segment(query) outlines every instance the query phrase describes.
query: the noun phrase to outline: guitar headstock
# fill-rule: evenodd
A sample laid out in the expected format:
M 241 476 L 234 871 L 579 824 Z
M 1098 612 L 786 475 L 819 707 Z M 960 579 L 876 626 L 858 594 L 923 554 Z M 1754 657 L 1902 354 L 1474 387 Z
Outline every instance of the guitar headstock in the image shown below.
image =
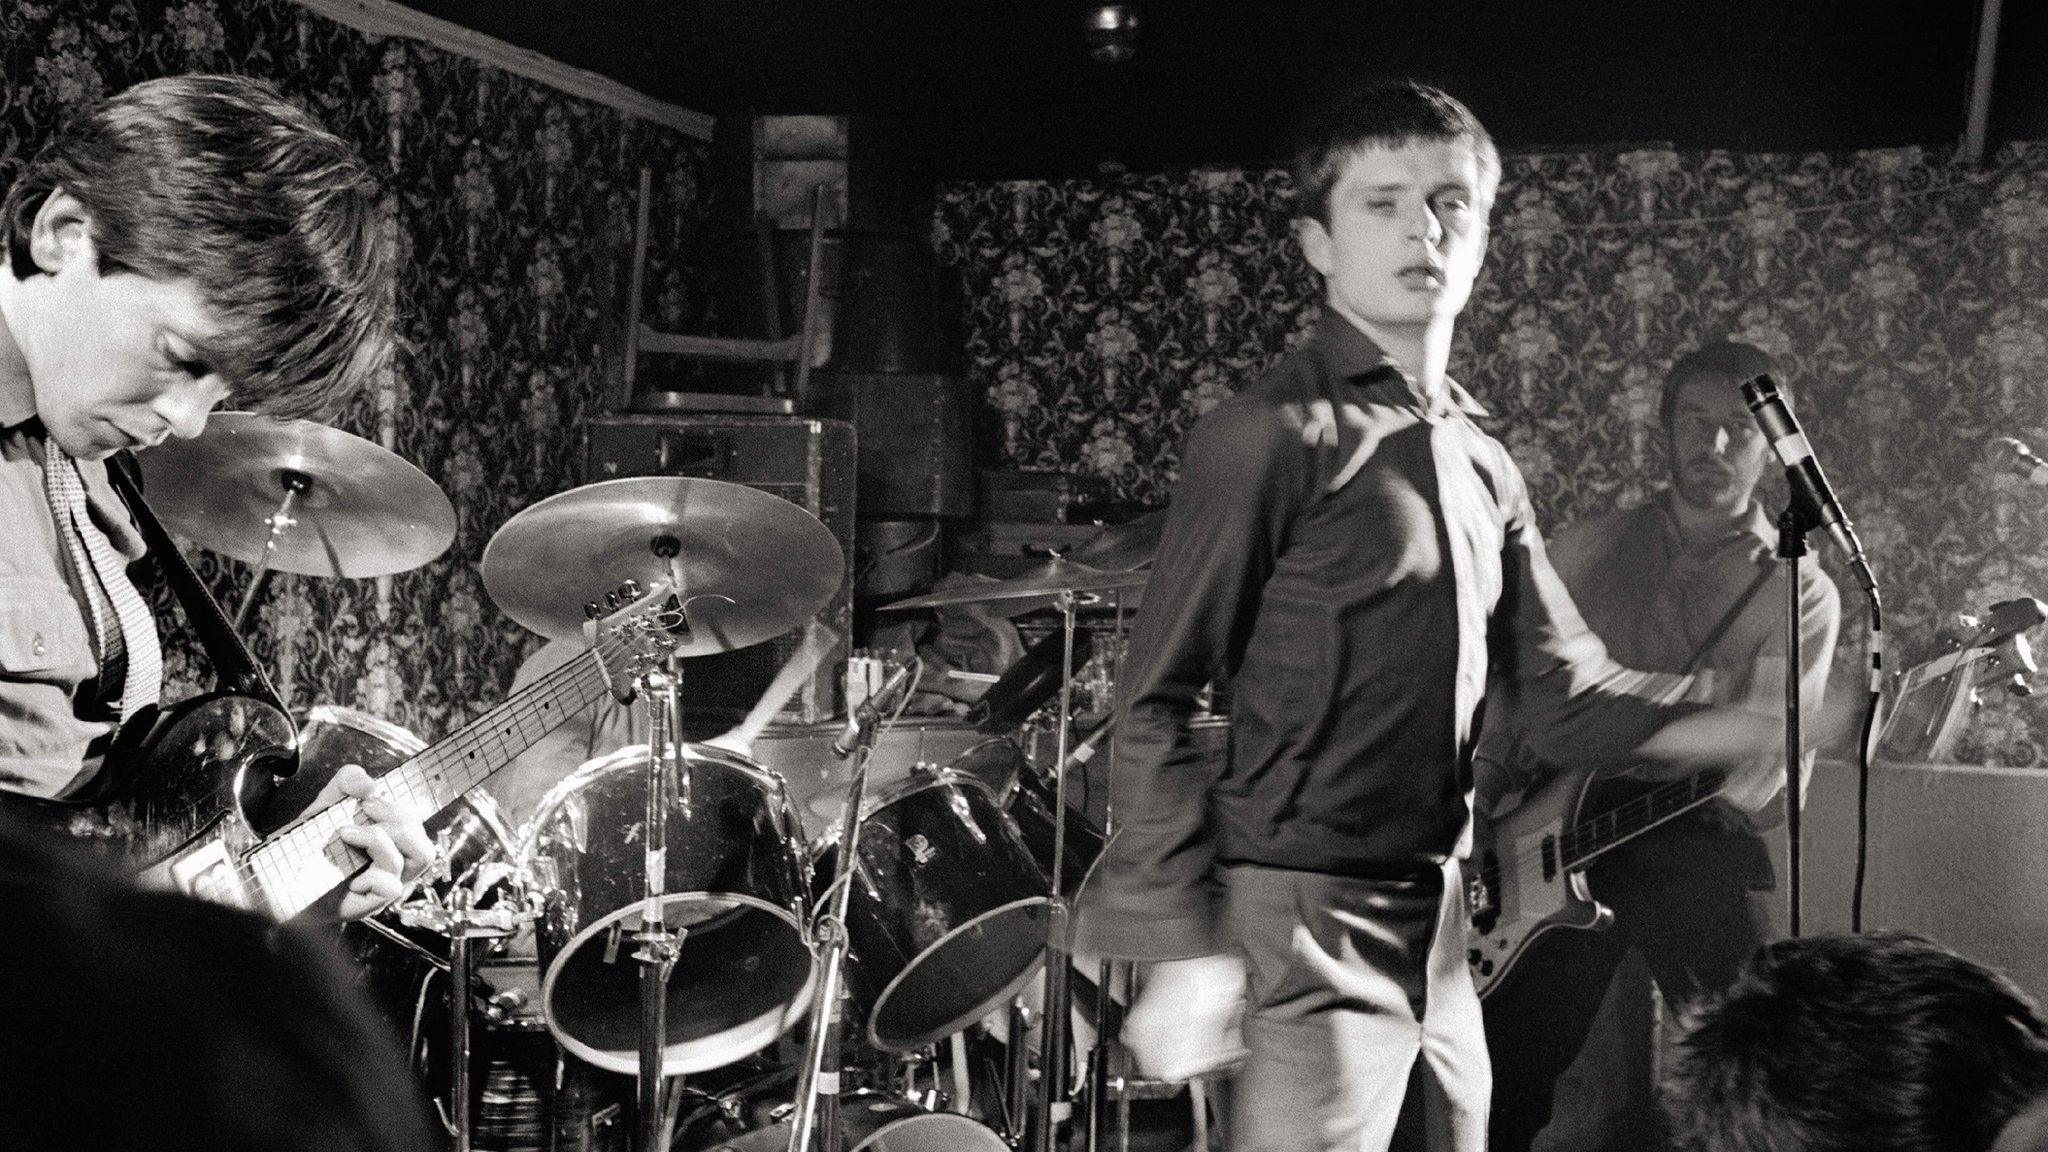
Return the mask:
M 1972 692 L 1997 684 L 2016 696 L 2032 695 L 2031 677 L 2039 672 L 2026 632 L 2048 620 L 2048 606 L 2030 596 L 1996 603 L 1981 614 L 1962 614 L 1957 618 L 1966 635 L 1950 639 L 1956 650 L 1966 655 Z
M 666 666 L 672 653 L 688 639 L 688 625 L 682 605 L 667 580 L 659 581 L 644 591 L 636 581 L 628 580 L 601 599 L 585 604 L 585 633 L 614 693 L 622 701 L 631 699 L 633 684 L 646 674 Z
M 1892 706 L 1879 741 L 1880 754 L 1892 759 L 1940 762 L 1949 758 L 1968 718 L 1982 704 L 1982 690 L 1996 685 L 2015 697 L 2032 695 L 2031 678 L 2039 671 L 2026 633 L 2048 621 L 2048 605 L 2028 596 L 1994 604 L 1981 614 L 1960 614 L 1957 619 L 1959 630 L 1944 637 L 1945 652 L 1901 674 L 1895 686 Z

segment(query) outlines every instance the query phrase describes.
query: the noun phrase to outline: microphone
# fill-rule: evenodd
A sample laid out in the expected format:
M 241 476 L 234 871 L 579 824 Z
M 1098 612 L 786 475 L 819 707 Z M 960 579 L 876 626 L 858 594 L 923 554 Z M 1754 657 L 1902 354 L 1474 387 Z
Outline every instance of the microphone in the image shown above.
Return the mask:
M 861 731 L 878 723 L 886 700 L 905 689 L 918 669 L 919 663 L 915 658 L 899 667 L 876 692 L 864 699 L 852 712 L 841 731 L 832 742 L 831 751 L 837 758 L 844 759 L 851 756 L 857 745 Z
M 1092 760 L 1100 744 L 1120 722 L 1122 715 L 1120 711 L 1112 711 L 1110 715 L 1094 727 L 1086 737 L 1071 749 L 1065 760 L 1061 762 L 1056 779 L 1067 772 L 1084 766 Z
M 2048 487 L 2048 462 L 2037 455 L 2022 441 L 2011 437 L 2000 437 L 1994 442 L 2000 450 L 2000 463 L 2012 474 L 2037 487 Z
M 1769 376 L 1762 373 L 1741 386 L 1749 410 L 1784 467 L 1794 504 L 1811 524 L 1826 528 L 1860 578 L 1867 579 L 1867 560 L 1849 519 L 1842 509 L 1801 428 Z

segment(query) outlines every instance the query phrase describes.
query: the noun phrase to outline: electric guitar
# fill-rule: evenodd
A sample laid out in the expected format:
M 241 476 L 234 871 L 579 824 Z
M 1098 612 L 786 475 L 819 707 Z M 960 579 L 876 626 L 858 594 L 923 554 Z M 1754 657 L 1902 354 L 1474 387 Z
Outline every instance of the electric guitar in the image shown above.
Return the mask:
M 1501 986 L 1534 942 L 1557 929 L 1602 929 L 1612 925 L 1613 912 L 1593 899 L 1584 870 L 1601 855 L 1716 798 L 1727 781 L 1722 769 L 1708 769 L 1660 785 L 1611 809 L 1588 815 L 1583 810 L 1596 773 L 1584 769 L 1559 772 L 1484 831 L 1484 842 L 1475 847 L 1468 892 L 1472 913 L 1468 935 L 1468 966 L 1482 998 Z M 1945 702 L 1939 710 L 1951 734 L 1957 712 L 1951 701 L 1973 697 L 1978 686 L 1998 682 L 2022 684 L 2034 666 L 2024 633 L 2048 617 L 2039 601 L 2024 599 L 1996 604 L 1984 621 L 1964 616 L 1965 626 L 1977 630 L 1967 641 L 1952 640 L 1951 650 L 1906 672 L 1893 686 L 1894 697 L 1906 699 L 1926 688 Z
M 272 803 L 283 784 L 302 796 L 313 783 L 277 773 L 296 759 L 296 734 L 288 715 L 258 695 L 225 688 L 151 715 L 139 714 L 135 733 L 122 732 L 115 741 L 121 769 L 108 785 L 89 798 L 54 802 L 7 794 L 0 804 L 9 815 L 87 842 L 123 859 L 140 881 L 288 919 L 311 908 L 338 906 L 345 883 L 367 864 L 367 857 L 338 838 L 342 828 L 368 822 L 352 797 L 299 819 Z M 643 595 L 630 583 L 606 601 L 613 610 L 586 623 L 592 651 L 533 683 L 379 778 L 378 793 L 411 818 L 431 824 L 467 792 L 608 692 L 628 702 L 637 671 L 664 656 L 688 624 L 665 581 Z

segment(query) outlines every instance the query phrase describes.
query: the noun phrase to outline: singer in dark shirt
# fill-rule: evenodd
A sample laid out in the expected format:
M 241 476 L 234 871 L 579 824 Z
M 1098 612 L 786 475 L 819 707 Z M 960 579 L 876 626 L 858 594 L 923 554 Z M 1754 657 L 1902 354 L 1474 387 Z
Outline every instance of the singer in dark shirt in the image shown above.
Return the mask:
M 1231 1008 L 1244 995 L 1246 1065 L 1232 1140 L 1236 1149 L 1385 1149 L 1406 1101 L 1435 1149 L 1482 1148 L 1490 1082 L 1476 997 L 1464 959 L 1465 910 L 1458 860 L 1468 848 L 1470 767 L 1480 706 L 1489 691 L 1515 693 L 1549 739 L 1603 762 L 1724 745 L 1754 747 L 1772 726 L 1672 703 L 1683 682 L 1619 668 L 1580 618 L 1546 558 L 1522 476 L 1502 446 L 1475 423 L 1480 407 L 1445 374 L 1452 328 L 1476 277 L 1500 165 L 1485 131 L 1462 105 L 1435 89 L 1402 83 L 1367 90 L 1328 111 L 1297 161 L 1303 253 L 1325 280 L 1327 311 L 1309 344 L 1203 420 L 1190 435 L 1158 560 L 1133 635 L 1114 778 L 1121 831 L 1106 853 L 1101 898 L 1082 914 L 1085 946 L 1158 963 L 1131 1013 L 1124 1038 L 1146 1070 L 1172 1080 L 1219 1062 Z M 1197 692 L 1219 674 L 1232 680 L 1231 755 L 1220 767 L 1200 756 L 1187 728 Z

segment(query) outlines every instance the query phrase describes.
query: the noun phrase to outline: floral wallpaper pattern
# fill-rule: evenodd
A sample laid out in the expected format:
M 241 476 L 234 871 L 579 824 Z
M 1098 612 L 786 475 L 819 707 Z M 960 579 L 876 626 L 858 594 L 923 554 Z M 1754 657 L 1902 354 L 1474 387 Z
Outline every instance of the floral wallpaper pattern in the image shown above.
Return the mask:
M 2023 594 L 2048 598 L 2048 493 L 1990 467 L 1985 450 L 1998 435 L 2048 442 L 2048 145 L 2011 146 L 1982 172 L 1955 166 L 1934 150 L 1896 149 L 1841 154 L 1754 155 L 1647 150 L 1506 156 L 1486 268 L 1459 333 L 1451 370 L 1492 409 L 1492 425 L 1528 472 L 1543 521 L 1554 526 L 1647 496 L 1663 475 L 1656 409 L 1661 377 L 1675 358 L 1704 340 L 1725 335 L 1759 344 L 1782 360 L 1806 427 L 1884 582 L 1888 646 L 1908 659 L 1926 655 L 1955 612 Z M 1000 420 L 1006 467 L 1078 469 L 1107 478 L 1124 498 L 1163 501 L 1175 475 L 1178 446 L 1194 420 L 1277 358 L 1315 322 L 1320 289 L 1290 241 L 1291 183 L 1279 170 L 1215 170 L 1090 182 L 1009 182 L 947 186 L 938 201 L 934 242 L 969 282 L 968 367 Z M 1960 755 L 1975 762 L 2042 765 L 2048 742 L 2041 705 L 1992 692 Z M 1860 682 L 1866 633 L 1860 598 L 1834 567 L 1846 604 L 1837 684 Z
M 336 423 L 390 447 L 440 482 L 456 508 L 459 532 L 448 553 L 416 571 L 374 580 L 273 577 L 252 630 L 257 653 L 290 703 L 351 705 L 437 739 L 503 697 L 519 662 L 539 641 L 498 613 L 487 600 L 476 565 L 492 533 L 523 506 L 581 482 L 580 420 L 599 405 L 606 384 L 598 352 L 611 284 L 626 274 L 639 167 L 656 173 L 647 294 L 651 323 L 684 331 L 710 307 L 703 273 L 688 258 L 707 216 L 707 144 L 418 42 L 366 35 L 281 0 L 13 0 L 0 7 L 0 185 L 12 177 L 70 111 L 145 78 L 196 71 L 232 71 L 271 79 L 358 146 L 387 182 L 390 233 L 402 257 L 396 301 L 402 343 L 391 371 Z M 211 685 L 190 635 L 173 635 L 167 645 L 168 698 Z M 237 602 L 247 569 L 196 549 L 193 556 L 230 608 Z

